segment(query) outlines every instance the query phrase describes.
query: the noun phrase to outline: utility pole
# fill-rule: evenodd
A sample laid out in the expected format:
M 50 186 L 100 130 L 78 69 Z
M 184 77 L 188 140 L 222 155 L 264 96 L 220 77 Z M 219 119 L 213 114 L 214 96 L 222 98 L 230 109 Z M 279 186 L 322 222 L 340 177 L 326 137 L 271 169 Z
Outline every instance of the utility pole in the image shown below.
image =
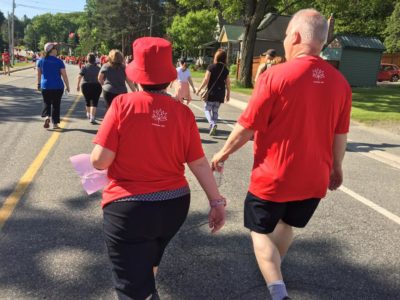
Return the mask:
M 10 54 L 11 52 L 11 17 L 9 11 L 8 14 L 8 19 L 7 17 L 8 25 L 8 50 Z
M 151 10 L 150 21 L 150 38 L 152 35 L 153 22 L 153 18 L 154 14 L 153 10 Z
M 12 22 L 11 27 L 12 25 L 11 32 L 11 57 L 12 65 L 14 65 L 14 27 L 15 9 L 16 7 L 15 0 L 13 0 L 12 18 Z

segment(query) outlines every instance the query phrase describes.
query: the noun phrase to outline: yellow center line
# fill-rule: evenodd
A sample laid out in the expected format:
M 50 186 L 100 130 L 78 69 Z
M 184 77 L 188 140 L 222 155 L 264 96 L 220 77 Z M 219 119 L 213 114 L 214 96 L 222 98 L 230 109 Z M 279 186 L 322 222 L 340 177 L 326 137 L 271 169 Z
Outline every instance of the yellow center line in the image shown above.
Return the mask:
M 36 174 L 42 165 L 44 161 L 53 147 L 57 141 L 62 131 L 63 130 L 59 130 L 52 133 L 52 134 L 40 151 L 34 160 L 20 179 L 12 193 L 8 196 L 3 205 L 0 209 L 0 231 L 8 219 L 12 214 L 16 206 L 24 194 L 26 190 L 32 182 Z M 81 95 L 78 95 L 69 109 L 67 113 L 60 124 L 61 129 L 65 127 L 69 121 L 69 118 L 74 110 L 80 99 Z

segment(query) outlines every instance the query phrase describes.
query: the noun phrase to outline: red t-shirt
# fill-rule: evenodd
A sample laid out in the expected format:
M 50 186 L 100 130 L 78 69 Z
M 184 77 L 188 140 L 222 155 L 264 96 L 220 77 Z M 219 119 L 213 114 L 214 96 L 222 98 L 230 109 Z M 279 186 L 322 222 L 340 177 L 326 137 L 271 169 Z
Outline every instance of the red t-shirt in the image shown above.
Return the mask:
M 274 66 L 266 71 L 260 76 L 248 106 L 237 121 L 247 129 L 255 130 L 254 151 L 254 160 L 249 191 L 259 198 L 276 202 L 285 202 L 315 198 L 322 198 L 326 195 L 333 158 L 332 149 L 334 135 L 347 133 L 349 129 L 352 91 L 349 85 L 343 76 L 329 64 L 319 57 L 305 56 L 286 63 Z
M 108 56 L 101 56 L 100 60 L 101 64 L 103 64 L 107 63 L 108 58 L 106 57 Z
M 103 195 L 102 206 L 126 196 L 178 189 L 188 184 L 184 175 L 184 164 L 202 158 L 204 154 L 198 129 L 194 115 L 188 107 L 168 96 L 159 94 L 144 92 L 135 92 L 118 96 L 114 99 L 94 140 L 95 143 L 116 153 L 115 159 L 108 170 L 108 176 L 111 181 L 104 190 Z
M 3 54 L 2 52 L 2 59 L 4 63 L 10 63 L 10 54 L 8 52 L 4 52 Z

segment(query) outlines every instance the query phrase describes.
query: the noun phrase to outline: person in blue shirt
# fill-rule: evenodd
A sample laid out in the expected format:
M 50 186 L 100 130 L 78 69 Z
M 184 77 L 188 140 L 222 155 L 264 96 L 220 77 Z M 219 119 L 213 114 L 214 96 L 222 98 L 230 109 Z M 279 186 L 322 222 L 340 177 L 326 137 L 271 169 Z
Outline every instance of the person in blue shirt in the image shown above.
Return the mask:
M 45 121 L 43 127 L 47 129 L 50 127 L 50 118 L 53 124 L 53 129 L 60 129 L 59 125 L 60 121 L 60 108 L 61 100 L 64 90 L 64 82 L 67 91 L 70 91 L 69 83 L 65 68 L 64 62 L 57 57 L 57 43 L 46 43 L 44 47 L 45 56 L 39 60 L 37 67 L 38 71 L 38 90 L 41 90 L 44 103 L 44 108 L 41 116 L 45 118 Z

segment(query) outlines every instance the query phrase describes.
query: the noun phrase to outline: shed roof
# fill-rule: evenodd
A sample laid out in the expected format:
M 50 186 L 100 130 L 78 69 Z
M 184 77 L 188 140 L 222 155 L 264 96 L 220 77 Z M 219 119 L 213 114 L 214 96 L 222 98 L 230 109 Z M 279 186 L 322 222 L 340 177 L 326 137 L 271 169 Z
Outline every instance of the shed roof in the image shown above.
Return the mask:
M 283 40 L 285 36 L 286 30 L 289 22 L 292 16 L 279 15 L 275 13 L 267 13 L 264 17 L 257 29 L 257 40 L 274 41 L 279 42 Z M 242 41 L 244 37 L 244 31 L 238 39 Z
M 383 51 L 386 49 L 382 42 L 377 38 L 373 37 L 366 37 L 350 35 L 338 35 L 332 43 L 334 43 L 336 39 L 340 44 L 342 48 L 359 48 L 375 50 Z
M 239 38 L 240 35 L 244 32 L 245 28 L 244 26 L 236 25 L 224 25 L 221 32 L 219 39 L 219 42 L 237 42 Z M 225 40 L 224 38 L 225 36 Z
M 219 42 L 214 40 L 215 41 L 211 41 L 203 44 L 197 47 L 200 49 L 213 48 L 219 45 Z

